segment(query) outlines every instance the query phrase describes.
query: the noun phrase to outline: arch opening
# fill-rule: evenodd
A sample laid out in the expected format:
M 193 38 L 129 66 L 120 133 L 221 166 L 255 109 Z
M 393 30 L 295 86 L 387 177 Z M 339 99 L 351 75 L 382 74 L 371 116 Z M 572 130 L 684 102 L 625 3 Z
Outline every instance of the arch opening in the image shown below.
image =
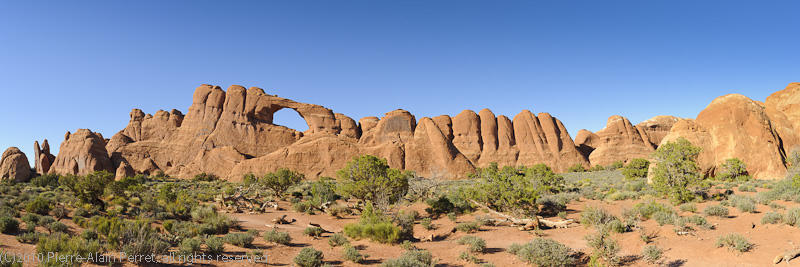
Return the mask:
M 273 124 L 283 126 L 302 132 L 304 132 L 309 129 L 309 127 L 306 121 L 296 110 L 289 108 L 283 108 L 273 113 Z

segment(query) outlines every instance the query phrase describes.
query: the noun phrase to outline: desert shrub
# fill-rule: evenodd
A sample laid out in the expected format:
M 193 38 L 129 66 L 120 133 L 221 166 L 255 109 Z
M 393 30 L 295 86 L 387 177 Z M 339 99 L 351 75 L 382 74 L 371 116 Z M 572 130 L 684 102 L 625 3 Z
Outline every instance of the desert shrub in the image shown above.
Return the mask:
M 402 254 L 399 258 L 395 259 L 389 259 L 383 262 L 380 266 L 383 267 L 431 267 L 435 266 L 437 261 L 434 259 L 432 254 L 427 250 L 409 250 Z
M 629 163 L 629 164 L 622 168 L 622 173 L 627 181 L 632 181 L 638 179 L 647 177 L 648 170 L 650 162 L 648 160 L 641 158 L 633 158 Z
M 58 234 L 50 236 L 45 236 L 40 238 L 36 246 L 36 252 L 45 255 L 54 255 L 54 257 L 44 257 L 44 261 L 40 263 L 43 266 L 79 266 L 88 261 L 89 260 L 60 261 L 58 260 L 59 256 L 71 255 L 76 257 L 80 256 L 86 259 L 91 255 L 97 255 L 103 251 L 103 248 L 97 240 L 90 241 L 84 239 L 79 236 L 71 237 L 65 234 Z
M 187 238 L 182 241 L 179 247 L 179 252 L 178 250 L 179 255 L 187 255 L 185 256 L 193 255 L 200 252 L 201 251 L 200 246 L 202 245 L 202 241 L 198 239 L 192 238 Z
M 596 171 L 602 171 L 606 169 L 601 165 L 600 166 L 599 164 L 594 166 L 589 170 L 593 172 Z
M 738 209 L 743 212 L 755 213 L 756 209 L 756 204 L 755 200 L 751 197 L 747 196 L 735 195 L 733 195 L 729 197 L 730 204 Z
M 313 227 L 308 227 L 304 229 L 302 233 L 305 235 L 312 237 L 320 237 L 325 231 L 322 229 L 323 228 L 311 226 Z
M 554 216 L 561 212 L 566 210 L 567 205 L 572 199 L 565 197 L 559 197 L 561 194 L 557 195 L 549 195 L 538 198 L 536 202 L 539 206 L 539 210 L 538 214 L 544 216 Z
M 476 222 L 480 225 L 483 226 L 487 226 L 492 224 L 491 217 L 491 216 L 487 214 L 488 215 L 477 215 L 474 217 Z
M 765 214 L 761 219 L 761 224 L 778 224 L 782 222 L 783 220 L 783 215 L 777 212 L 771 211 L 769 211 L 765 213 Z
M 318 267 L 322 265 L 324 256 L 322 252 L 315 249 L 311 247 L 304 247 L 298 254 L 294 259 L 294 263 L 298 266 L 303 267 Z
M 786 207 L 786 206 L 778 204 L 779 203 L 770 202 L 768 205 L 771 209 L 775 210 L 784 209 L 785 211 Z
M 424 218 L 423 218 L 420 223 L 423 228 L 427 230 L 431 230 L 436 228 L 434 226 L 432 223 L 432 218 L 428 217 Z
M 716 242 L 716 247 L 728 247 L 729 250 L 734 251 L 741 253 L 749 251 L 753 246 L 748 239 L 740 234 L 736 233 L 731 233 L 723 235 L 717 237 Z
M 576 262 L 573 251 L 568 247 L 549 238 L 534 238 L 531 242 L 521 245 L 517 248 L 514 248 L 515 255 L 521 260 L 530 264 L 545 267 L 550 267 L 573 266 Z
M 345 167 L 337 172 L 337 176 L 340 182 L 340 189 L 343 195 L 372 202 L 382 206 L 387 206 L 396 202 L 407 192 L 409 186 L 408 181 L 413 176 L 413 172 L 389 168 L 386 159 L 382 159 L 371 155 L 361 155 L 348 162 Z
M 739 191 L 744 192 L 757 192 L 756 188 L 754 186 L 750 185 L 740 185 L 738 188 Z
M 690 212 L 695 213 L 697 212 L 697 208 L 695 203 L 685 203 L 681 205 L 680 204 L 679 208 L 681 211 L 686 212 Z
M 583 213 L 581 211 L 580 220 L 581 224 L 588 226 L 596 226 L 605 224 L 611 221 L 617 219 L 606 210 L 602 208 L 594 206 L 588 206 L 588 205 L 584 207 Z
M 692 215 L 694 216 L 687 217 L 686 220 L 687 221 L 703 229 L 712 229 L 713 225 L 709 223 L 707 219 L 706 218 L 699 215 Z
M 6 234 L 17 231 L 19 228 L 19 221 L 18 221 L 10 216 L 2 216 L 4 217 L 0 217 L 0 232 Z
M 61 206 L 57 206 L 52 209 L 53 216 L 60 219 L 63 218 L 67 217 L 68 213 L 68 211 L 65 207 Z
M 336 198 L 335 189 L 336 191 L 336 185 L 334 180 L 328 177 L 323 177 L 316 181 L 311 184 L 311 198 L 309 201 L 310 205 L 317 208 L 321 208 L 327 203 L 332 203 Z
M 342 246 L 346 245 L 350 243 L 346 238 L 345 236 L 340 233 L 339 233 L 332 235 L 328 240 L 328 244 L 332 247 Z
M 440 197 L 433 199 L 428 199 L 424 202 L 429 206 L 425 210 L 427 213 L 433 216 L 438 216 L 442 214 L 448 214 L 455 211 L 455 207 L 448 198 L 443 196 L 444 197 Z
M 484 239 L 479 237 L 470 235 L 467 235 L 458 240 L 458 244 L 461 245 L 467 245 L 468 247 L 468 251 L 473 252 L 477 252 L 482 253 L 485 251 L 486 247 L 486 243 Z
M 264 233 L 264 237 L 265 241 L 283 245 L 289 245 L 292 239 L 288 232 L 280 232 L 275 229 L 271 230 Z
M 607 169 L 611 171 L 617 170 L 621 168 L 623 168 L 624 164 L 622 161 L 616 161 L 609 165 Z
M 228 233 L 230 229 L 239 227 L 239 220 L 233 219 L 223 214 L 215 213 L 214 214 L 204 218 L 203 221 L 203 225 L 207 225 L 211 229 L 213 229 L 213 233 L 220 234 L 224 234 Z
M 343 257 L 347 260 L 356 263 L 361 263 L 366 257 L 366 256 L 360 253 L 357 249 L 352 246 L 347 246 L 346 245 L 343 251 Z
M 57 174 L 48 173 L 43 175 L 32 178 L 31 177 L 30 184 L 31 184 L 35 186 L 42 187 L 55 188 L 59 186 L 59 175 Z
M 340 218 L 341 215 L 349 214 L 350 212 L 350 208 L 340 205 L 337 204 L 333 204 L 328 208 L 326 212 L 330 215 L 335 217 Z
M 413 238 L 414 232 L 413 228 L 415 219 L 419 214 L 415 211 L 408 212 L 404 210 L 402 210 L 394 216 L 393 221 L 397 226 L 401 228 L 401 234 L 402 238 L 407 239 Z
M 737 158 L 731 158 L 726 160 L 720 167 L 720 172 L 717 174 L 716 179 L 724 181 L 746 181 L 751 179 L 747 170 L 746 169 L 746 164 Z
M 649 263 L 653 264 L 657 262 L 662 257 L 663 253 L 663 248 L 659 247 L 655 245 L 650 245 L 652 246 L 645 246 L 642 253 L 642 258 L 646 260 Z
M 254 241 L 254 237 L 251 235 L 244 233 L 229 233 L 223 237 L 223 240 L 227 243 L 232 244 L 236 246 L 243 247 L 249 247 L 252 243 Z
M 603 258 L 607 262 L 612 265 L 616 265 L 620 262 L 620 258 L 618 254 L 620 250 L 620 247 L 617 241 L 610 238 L 610 234 L 608 229 L 600 226 L 594 234 L 590 234 L 584 237 L 587 241 L 587 245 L 594 249 L 593 253 L 593 257 L 598 257 Z
M 787 225 L 794 226 L 800 226 L 800 207 L 795 207 L 788 209 L 784 217 L 784 221 Z
M 48 226 L 48 229 L 52 232 L 57 232 L 66 233 L 68 230 L 68 226 L 63 223 L 57 221 L 52 223 Z
M 649 219 L 653 217 L 656 213 L 660 212 L 671 213 L 675 213 L 672 207 L 666 204 L 660 203 L 653 201 L 649 201 L 637 204 L 631 209 L 623 211 L 623 216 L 627 219 L 633 219 L 637 217 L 641 217 L 643 219 Z
M 702 178 L 698 171 L 698 167 L 695 161 L 701 150 L 699 147 L 692 146 L 690 142 L 683 138 L 679 138 L 676 142 L 668 142 L 660 146 L 651 156 L 655 161 L 657 165 L 653 169 L 653 175 L 652 179 L 653 187 L 656 191 L 662 194 L 668 195 L 669 199 L 675 204 L 690 201 L 694 196 L 691 189 L 697 186 Z
M 397 243 L 401 238 L 401 232 L 400 228 L 391 223 L 391 222 L 380 210 L 376 210 L 371 203 L 368 203 L 362 212 L 361 219 L 358 223 L 347 224 L 344 228 L 343 233 L 349 237 L 354 239 L 367 238 L 380 243 Z
M 475 256 L 466 251 L 464 251 L 460 253 L 459 258 L 461 260 L 477 264 L 481 262 L 481 260 Z
M 457 222 L 457 216 L 456 212 L 451 212 L 447 214 L 447 218 L 451 221 L 453 222 Z
M 30 232 L 26 233 L 23 233 L 17 236 L 16 240 L 21 243 L 31 244 L 35 244 L 38 242 L 39 238 L 46 236 L 46 234 L 37 232 Z
M 121 251 L 126 253 L 127 256 L 148 255 L 163 255 L 168 251 L 170 244 L 159 237 L 156 229 L 151 227 L 149 220 L 138 220 L 125 222 L 118 226 L 119 230 L 109 233 L 109 243 L 113 243 L 112 239 L 117 240 L 117 244 L 121 247 Z M 135 264 L 144 263 L 142 262 L 131 262 Z M 112 220 L 112 229 L 114 224 Z
M 612 232 L 619 233 L 623 233 L 629 231 L 630 231 L 630 227 L 625 223 L 624 223 L 618 219 L 615 219 L 605 224 L 607 225 L 603 226 L 606 227 Z
M 661 226 L 671 224 L 673 224 L 675 219 L 679 216 L 673 212 L 668 212 L 660 211 L 654 214 L 653 213 L 652 219 L 653 219 Z
M 223 253 L 224 251 L 224 246 L 225 242 L 224 242 L 223 238 L 222 238 L 215 236 L 209 236 L 205 241 L 206 244 L 208 248 L 210 254 L 215 255 L 219 255 Z
M 576 164 L 569 167 L 568 166 L 567 172 L 585 172 L 586 170 L 581 163 L 576 163 Z
M 32 201 L 27 204 L 25 208 L 27 212 L 32 213 L 43 215 L 48 215 L 52 207 L 51 206 L 51 201 L 45 198 L 40 195 L 41 196 L 38 196 Z
M 705 208 L 703 212 L 706 216 L 727 217 L 729 213 L 729 212 L 728 208 L 724 207 L 721 205 L 713 205 Z
M 210 182 L 215 181 L 219 179 L 216 175 L 212 174 L 208 174 L 204 172 L 194 176 L 192 180 L 194 182 L 199 182 L 203 181 L 206 182 Z
M 85 239 L 88 240 L 96 240 L 100 237 L 99 236 L 98 232 L 93 229 L 85 229 L 81 234 L 80 236 Z
M 480 230 L 480 226 L 481 225 L 476 222 L 463 222 L 465 223 L 460 223 L 454 228 L 458 231 L 466 233 L 474 233 Z

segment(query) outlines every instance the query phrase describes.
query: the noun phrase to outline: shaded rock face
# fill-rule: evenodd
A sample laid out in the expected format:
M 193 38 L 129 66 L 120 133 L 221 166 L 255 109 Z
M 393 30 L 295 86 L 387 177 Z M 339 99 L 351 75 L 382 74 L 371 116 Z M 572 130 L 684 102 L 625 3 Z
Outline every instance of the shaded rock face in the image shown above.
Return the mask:
M 99 135 L 87 129 L 80 129 L 73 133 L 66 132 L 65 141 L 61 144 L 59 153 L 49 171 L 51 173 L 67 174 L 84 175 L 96 171 L 105 170 L 111 173 L 115 173 L 116 168 L 113 167 L 111 161 L 105 147 L 105 140 Z
M 0 159 L 0 180 L 14 180 L 18 182 L 25 182 L 29 180 L 31 176 L 31 170 L 29 162 L 26 155 L 16 147 L 9 147 L 2 155 Z

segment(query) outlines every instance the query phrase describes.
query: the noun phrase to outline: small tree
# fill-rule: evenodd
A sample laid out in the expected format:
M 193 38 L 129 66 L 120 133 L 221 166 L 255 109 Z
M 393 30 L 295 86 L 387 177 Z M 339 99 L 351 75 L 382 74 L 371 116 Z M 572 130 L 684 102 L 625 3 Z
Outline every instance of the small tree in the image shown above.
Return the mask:
M 616 161 L 609 165 L 607 169 L 612 171 L 615 170 L 619 169 L 623 167 L 623 162 L 621 161 Z
M 698 185 L 702 177 L 698 172 L 698 167 L 695 161 L 701 150 L 699 147 L 692 146 L 690 142 L 683 138 L 679 138 L 676 142 L 668 142 L 657 149 L 651 156 L 656 161 L 656 166 L 653 170 L 653 176 L 652 181 L 654 189 L 660 193 L 668 195 L 670 199 L 673 203 L 682 203 L 692 199 L 692 194 L 689 188 Z
M 558 192 L 564 189 L 564 179 L 545 164 L 538 164 L 528 168 L 523 166 L 515 167 L 506 166 L 500 170 L 496 163 L 491 163 L 489 167 L 483 168 L 478 168 L 476 173 L 471 176 L 479 179 L 478 183 L 470 192 L 471 197 L 497 211 L 507 211 L 517 216 L 526 217 L 532 217 L 538 210 L 537 199 L 542 193 L 551 192 Z
M 304 175 L 296 171 L 293 171 L 285 168 L 281 168 L 276 171 L 266 174 L 260 181 L 264 186 L 270 189 L 274 192 L 276 197 L 281 197 L 285 191 L 292 186 L 297 184 L 304 179 Z
M 342 185 L 339 188 L 343 195 L 372 202 L 378 204 L 387 206 L 396 202 L 407 192 L 409 185 L 409 179 L 414 176 L 412 171 L 401 171 L 397 169 L 389 168 L 386 159 L 382 159 L 371 155 L 363 155 L 359 157 L 355 157 L 342 169 L 337 172 L 337 176 Z
M 648 168 L 650 163 L 648 160 L 641 158 L 632 159 L 630 163 L 622 169 L 622 174 L 625 176 L 626 180 L 635 180 L 635 179 L 647 177 L 648 172 Z
M 716 177 L 718 179 L 725 181 L 745 181 L 751 179 L 746 168 L 746 164 L 737 158 L 726 159 L 726 161 L 720 167 L 720 171 Z
M 105 204 L 101 199 L 105 191 L 107 185 L 108 185 L 114 181 L 114 175 L 104 170 L 91 173 L 84 176 L 79 176 L 71 175 L 60 177 L 59 183 L 69 188 L 75 195 L 79 199 L 85 203 L 98 205 L 104 210 Z

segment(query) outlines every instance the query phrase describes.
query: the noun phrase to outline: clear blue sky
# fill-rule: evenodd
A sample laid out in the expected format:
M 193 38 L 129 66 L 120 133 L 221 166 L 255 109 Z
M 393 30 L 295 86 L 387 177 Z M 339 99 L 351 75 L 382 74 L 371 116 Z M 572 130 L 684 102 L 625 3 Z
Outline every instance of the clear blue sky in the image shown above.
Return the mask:
M 563 121 L 572 137 L 581 129 L 601 130 L 610 115 L 623 115 L 635 123 L 657 115 L 693 117 L 717 96 L 738 92 L 758 101 L 800 79 L 800 21 L 793 12 L 800 10 L 798 1 L 634 1 L 256 1 L 0 1 L 0 82 L 3 86 L 0 107 L 0 147 L 19 146 L 33 163 L 32 142 L 47 138 L 56 152 L 65 132 L 87 127 L 109 138 L 127 125 L 131 108 L 140 108 L 147 113 L 174 108 L 186 113 L 195 88 L 201 84 L 258 86 L 273 94 L 302 102 L 320 104 L 356 119 L 367 116 L 379 116 L 398 108 L 409 110 L 418 118 L 485 108 L 512 117 L 525 108 L 535 113 L 548 112 Z M 303 130 L 307 128 L 295 113 L 282 110 L 275 122 Z

